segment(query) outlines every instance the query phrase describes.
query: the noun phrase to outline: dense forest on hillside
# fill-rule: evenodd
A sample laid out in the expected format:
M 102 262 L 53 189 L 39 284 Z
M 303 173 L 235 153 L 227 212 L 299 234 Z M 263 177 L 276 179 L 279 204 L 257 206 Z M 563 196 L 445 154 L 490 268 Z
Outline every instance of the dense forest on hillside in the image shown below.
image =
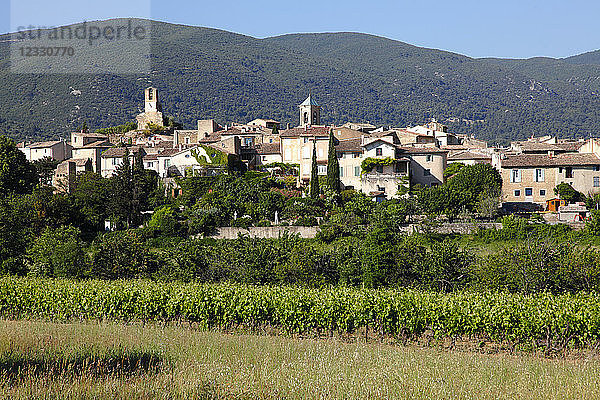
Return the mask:
M 311 90 L 323 107 L 322 123 L 341 123 L 352 121 L 398 126 L 419 124 L 433 117 L 449 125 L 457 133 L 470 133 L 495 143 L 538 134 L 556 134 L 566 137 L 585 137 L 600 130 L 600 65 L 597 52 L 561 60 L 542 58 L 522 60 L 476 59 L 448 52 L 422 48 L 380 37 L 357 33 L 299 34 L 260 39 L 214 29 L 152 22 L 152 73 L 145 75 L 56 74 L 52 75 L 14 74 L 10 73 L 9 35 L 0 36 L 0 131 L 18 139 L 63 136 L 86 122 L 93 129 L 120 124 L 133 119 L 143 106 L 143 88 L 152 85 L 160 89 L 164 113 L 173 117 L 187 128 L 193 128 L 198 118 L 214 118 L 222 123 L 248 121 L 258 117 L 271 117 L 292 124 L 296 123 L 296 107 Z

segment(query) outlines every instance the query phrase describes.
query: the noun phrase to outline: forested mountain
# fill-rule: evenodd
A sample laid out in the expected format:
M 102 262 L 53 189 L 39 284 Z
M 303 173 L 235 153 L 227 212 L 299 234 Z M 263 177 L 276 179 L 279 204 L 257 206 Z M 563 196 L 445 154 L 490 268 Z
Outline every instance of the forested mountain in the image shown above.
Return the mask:
M 243 122 L 260 117 L 271 117 L 293 125 L 297 123 L 297 105 L 312 91 L 323 108 L 322 123 L 341 123 L 353 121 L 396 126 L 405 126 L 421 123 L 433 117 L 448 124 L 454 132 L 471 133 L 483 139 L 501 141 L 548 133 L 567 137 L 595 135 L 600 129 L 600 52 L 594 52 L 561 60 L 542 58 L 523 60 L 475 59 L 448 52 L 422 48 L 376 36 L 354 33 L 296 34 L 260 39 L 214 29 L 152 22 L 152 73 L 147 75 L 18 75 L 10 73 L 8 35 L 0 36 L 0 131 L 18 139 L 26 137 L 45 138 L 67 134 L 85 121 L 93 129 L 120 124 L 133 119 L 143 106 L 142 90 L 151 84 L 160 90 L 164 113 L 192 128 L 199 118 L 214 118 L 223 123 L 234 121 Z

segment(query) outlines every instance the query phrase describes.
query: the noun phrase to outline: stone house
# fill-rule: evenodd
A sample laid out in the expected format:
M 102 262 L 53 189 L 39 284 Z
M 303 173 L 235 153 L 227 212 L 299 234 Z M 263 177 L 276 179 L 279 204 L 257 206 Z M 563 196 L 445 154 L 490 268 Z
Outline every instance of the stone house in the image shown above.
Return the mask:
M 98 140 L 86 144 L 82 146 L 74 147 L 72 149 L 72 158 L 77 159 L 90 159 L 92 164 L 92 168 L 94 172 L 101 173 L 101 157 L 102 153 L 112 147 L 113 147 L 111 143 L 105 140 Z
M 71 157 L 71 146 L 63 140 L 57 141 L 49 141 L 26 144 L 22 144 L 21 146 L 17 146 L 25 155 L 28 161 L 36 161 L 48 157 L 57 161 L 62 161 Z
M 52 185 L 57 192 L 71 193 L 75 186 L 75 181 L 78 175 L 92 171 L 92 163 L 90 159 L 69 159 L 58 164 L 52 179 Z
M 112 147 L 104 151 L 101 155 L 101 175 L 106 178 L 109 178 L 115 174 L 117 170 L 123 163 L 124 158 L 127 151 L 130 153 L 128 157 L 130 165 L 133 165 L 136 156 L 140 155 L 144 158 L 145 154 L 144 149 L 138 146 L 132 146 L 130 147 Z
M 555 198 L 554 189 L 560 183 L 570 184 L 574 189 L 586 195 L 600 192 L 600 157 L 593 153 L 572 153 L 554 154 L 550 152 L 546 154 L 533 154 L 499 155 L 494 157 L 494 164 L 499 170 L 503 181 L 502 192 L 502 203 L 533 203 L 545 205 L 546 201 Z

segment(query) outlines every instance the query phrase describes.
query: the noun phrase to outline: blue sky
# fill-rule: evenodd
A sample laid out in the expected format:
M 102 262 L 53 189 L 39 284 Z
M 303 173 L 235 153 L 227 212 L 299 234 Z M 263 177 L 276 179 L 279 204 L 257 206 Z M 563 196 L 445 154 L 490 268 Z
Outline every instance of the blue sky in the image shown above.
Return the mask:
M 292 2 L 281 0 L 234 1 L 230 0 L 209 1 L 201 0 L 98 0 L 89 2 L 84 0 L 0 0 L 0 32 L 7 32 L 20 25 L 52 26 L 111 17 L 146 17 L 169 22 L 218 28 L 258 37 L 263 37 L 295 32 L 357 31 L 379 35 L 421 46 L 447 50 L 475 57 L 491 56 L 513 58 L 524 58 L 538 56 L 564 57 L 600 48 L 600 2 L 592 0 L 518 0 L 475 1 L 467 0 L 357 1 L 297 0 Z

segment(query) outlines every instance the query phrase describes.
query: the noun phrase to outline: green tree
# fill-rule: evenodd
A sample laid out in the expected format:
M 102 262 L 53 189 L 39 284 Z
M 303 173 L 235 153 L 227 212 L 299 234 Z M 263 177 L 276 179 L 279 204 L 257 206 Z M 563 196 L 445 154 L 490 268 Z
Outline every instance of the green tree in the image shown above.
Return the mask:
M 562 199 L 567 201 L 568 203 L 572 203 L 580 201 L 584 196 L 579 192 L 574 189 L 570 184 L 566 183 L 561 183 L 554 188 L 554 193 Z
M 328 187 L 336 193 L 339 193 L 341 188 L 340 173 L 339 161 L 337 157 L 335 146 L 335 138 L 333 133 L 333 129 L 330 129 L 329 138 L 328 159 L 327 182 Z
M 55 277 L 73 277 L 77 278 L 85 276 L 86 271 L 85 253 L 84 250 L 85 246 L 84 242 L 80 240 L 80 231 L 70 226 L 62 226 L 56 229 L 47 228 L 33 243 L 27 253 L 30 265 L 30 273 L 40 276 Z
M 125 148 L 125 152 L 121 163 L 116 170 L 114 175 L 110 179 L 110 193 L 109 208 L 112 220 L 119 226 L 129 227 L 132 223 L 133 195 L 133 180 L 129 150 Z
M 92 244 L 91 259 L 91 273 L 93 277 L 105 279 L 123 279 L 144 277 L 151 272 L 148 267 L 147 248 L 140 231 L 134 230 L 125 230 L 123 231 L 106 233 L 98 237 Z
M 23 261 L 23 257 L 32 237 L 32 232 L 29 223 L 32 218 L 32 213 L 31 208 L 26 196 L 16 195 L 10 193 L 5 196 L 0 196 L 0 273 L 24 274 L 26 271 Z
M 452 162 L 447 167 L 444 172 L 444 178 L 447 179 L 455 175 L 466 165 L 462 164 L 464 163 Z
M 52 185 L 52 178 L 57 167 L 60 162 L 50 157 L 44 157 L 41 159 L 37 160 L 32 163 L 35 168 L 40 180 L 40 183 L 44 185 Z
M 279 134 L 279 129 L 277 124 L 275 124 L 272 129 L 272 134 L 274 135 Z
M 29 193 L 38 182 L 38 177 L 35 168 L 26 158 L 25 154 L 17 148 L 14 142 L 9 138 L 0 135 L 0 195 L 5 195 L 9 193 L 22 194 Z
M 95 232 L 103 229 L 104 222 L 107 218 L 107 199 L 110 199 L 110 181 L 98 174 L 93 172 L 87 172 L 77 177 L 75 188 L 71 196 L 74 201 L 74 207 L 78 214 L 78 219 L 77 224 L 84 232 Z
M 318 173 L 318 169 L 316 151 L 316 139 L 313 143 L 312 165 L 311 168 L 310 191 L 310 195 L 313 199 L 318 198 L 320 193 L 319 186 Z

